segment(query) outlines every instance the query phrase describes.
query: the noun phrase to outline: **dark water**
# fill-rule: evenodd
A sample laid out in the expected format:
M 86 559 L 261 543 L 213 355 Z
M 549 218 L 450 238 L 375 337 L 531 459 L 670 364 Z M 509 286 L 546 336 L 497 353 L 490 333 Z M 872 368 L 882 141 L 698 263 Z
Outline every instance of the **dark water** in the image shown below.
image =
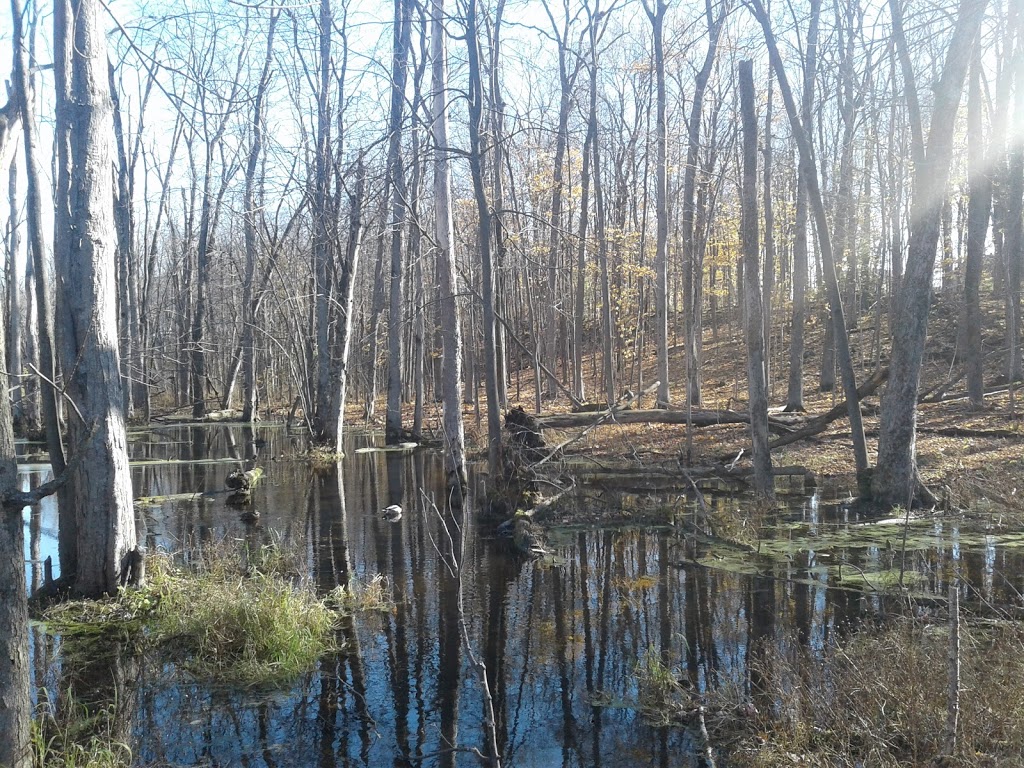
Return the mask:
M 476 757 L 458 749 L 482 746 L 483 702 L 460 636 L 455 582 L 438 554 L 446 535 L 434 505 L 444 508 L 439 459 L 431 453 L 356 452 L 374 439 L 354 434 L 348 458 L 335 470 L 317 472 L 290 457 L 303 448 L 300 440 L 272 427 L 215 426 L 158 428 L 133 438 L 133 459 L 144 462 L 134 466 L 135 496 L 222 491 L 225 475 L 235 467 L 257 464 L 267 472 L 253 502 L 261 514 L 258 526 L 246 525 L 220 492 L 211 499 L 155 505 L 145 511 L 145 541 L 150 550 L 191 551 L 204 547 L 280 544 L 301 552 L 304 571 L 322 589 L 384 575 L 391 587 L 396 608 L 388 614 L 361 614 L 341 629 L 345 649 L 283 691 L 216 690 L 187 682 L 150 662 L 133 664 L 114 675 L 127 689 L 118 694 L 137 765 L 206 766 L 327 766 L 476 765 Z M 899 599 L 838 588 L 826 554 L 804 546 L 749 573 L 723 562 L 723 568 L 692 565 L 716 547 L 683 534 L 683 525 L 566 531 L 551 535 L 556 557 L 531 562 L 515 557 L 476 512 L 488 479 L 474 474 L 467 512 L 462 516 L 464 605 L 472 648 L 485 664 L 495 701 L 498 736 L 507 766 L 694 766 L 692 737 L 684 730 L 651 728 L 637 712 L 637 664 L 649 652 L 666 660 L 695 691 L 719 689 L 739 703 L 751 697 L 750 661 L 769 649 L 794 657 L 803 648 L 821 652 L 837 637 L 901 608 Z M 1001 545 L 997 536 L 969 548 L 959 545 L 957 526 L 936 523 L 934 546 L 914 552 L 907 562 L 919 593 L 942 595 L 954 571 L 969 581 L 964 598 L 1001 604 L 1018 602 L 1024 583 L 1020 549 Z M 796 500 L 783 518 L 801 533 L 849 524 L 851 513 L 810 496 Z M 26 512 L 30 584 L 40 580 L 39 560 L 55 552 L 56 509 L 49 501 L 31 519 Z M 62 686 L 59 641 L 33 630 L 36 684 L 52 697 Z M 851 546 L 841 553 L 847 570 L 875 570 L 892 553 L 881 546 Z M 681 505 L 678 495 L 639 499 L 608 492 L 591 496 L 592 503 Z M 401 503 L 406 513 L 397 525 L 382 521 L 373 513 L 390 503 Z M 25 467 L 25 483 L 39 482 L 44 471 Z M 746 502 L 726 497 L 710 503 L 739 508 Z

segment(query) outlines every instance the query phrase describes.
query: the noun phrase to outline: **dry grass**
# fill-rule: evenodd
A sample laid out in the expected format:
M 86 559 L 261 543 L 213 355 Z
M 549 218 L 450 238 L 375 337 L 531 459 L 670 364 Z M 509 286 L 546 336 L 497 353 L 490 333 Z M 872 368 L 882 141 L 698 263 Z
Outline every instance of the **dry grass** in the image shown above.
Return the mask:
M 749 733 L 731 753 L 729 764 L 753 768 L 781 768 L 785 766 L 927 766 L 936 764 L 979 767 L 1024 765 L 1024 625 L 1015 622 L 994 623 L 962 629 L 961 707 L 958 748 L 954 756 L 944 756 L 946 716 L 946 651 L 949 637 L 944 626 L 907 619 L 880 631 L 863 633 L 826 652 L 825 661 L 817 661 L 807 652 L 797 652 L 794 659 L 776 656 L 761 663 L 767 699 L 775 703 L 771 710 L 758 714 L 755 733 Z

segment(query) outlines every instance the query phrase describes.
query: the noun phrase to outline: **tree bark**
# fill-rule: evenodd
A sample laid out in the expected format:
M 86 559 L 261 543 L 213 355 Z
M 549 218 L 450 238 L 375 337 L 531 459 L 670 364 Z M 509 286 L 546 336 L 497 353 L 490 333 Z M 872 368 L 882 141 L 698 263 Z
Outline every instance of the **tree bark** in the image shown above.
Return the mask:
M 434 220 L 437 255 L 438 297 L 442 344 L 441 393 L 443 408 L 444 467 L 449 488 L 459 488 L 460 494 L 466 483 L 465 442 L 461 405 L 461 379 L 462 333 L 458 306 L 453 248 L 454 226 L 451 205 L 451 165 L 448 152 L 447 73 L 447 52 L 443 22 L 444 14 L 444 0 L 432 0 L 431 45 L 432 73 L 432 135 L 434 146 Z
M 25 578 L 24 527 L 21 504 L 8 506 L 5 502 L 18 489 L 12 414 L 9 400 L 6 395 L 9 387 L 9 378 L 6 370 L 0 370 L 0 735 L 0 765 L 10 768 L 31 768 L 33 764 L 31 744 L 31 713 L 28 629 L 27 587 Z M 6 358 L 6 317 L 0 312 L 0 361 Z M 0 147 L 3 138 L 0 130 Z
M 757 119 L 754 101 L 753 65 L 751 59 L 739 62 L 739 83 L 742 127 L 741 244 L 743 262 L 744 302 L 745 312 L 749 403 L 755 492 L 760 496 L 772 497 L 774 492 L 768 436 L 768 424 L 763 315 L 760 280 L 759 249 L 759 226 L 757 204 Z
M 826 286 L 836 340 L 836 345 L 844 392 L 848 403 L 856 470 L 859 478 L 863 478 L 868 467 L 866 444 L 860 410 L 857 401 L 857 389 L 832 247 L 832 243 L 820 187 L 809 134 L 801 123 L 770 22 L 761 0 L 751 0 L 750 8 L 762 27 L 771 60 L 785 105 L 793 133 L 799 147 L 801 172 L 806 181 L 808 194 L 814 216 Z
M 403 265 L 403 237 L 407 214 L 407 192 L 402 150 L 403 121 L 406 83 L 408 74 L 407 66 L 411 29 L 411 0 L 395 0 L 391 90 L 387 171 L 391 192 L 391 230 L 389 314 L 388 323 L 388 382 L 385 431 L 386 441 L 390 444 L 399 442 L 403 437 L 402 414 L 402 372 L 403 294 L 402 287 Z
M 668 283 L 667 260 L 668 231 L 667 180 L 667 136 L 665 64 L 664 57 L 664 21 L 667 8 L 667 0 L 655 0 L 653 11 L 645 2 L 644 6 L 653 29 L 654 59 L 656 82 L 656 213 L 655 298 L 655 342 L 657 354 L 657 375 L 659 383 L 657 398 L 658 404 L 667 405 L 671 402 L 670 391 L 668 349 Z
M 112 107 L 107 82 L 105 41 L 100 23 L 100 8 L 96 0 L 66 0 L 55 5 L 56 115 L 62 141 L 58 145 L 58 168 L 68 182 L 66 199 L 58 200 L 56 225 L 70 234 L 55 253 L 58 275 L 61 358 L 66 391 L 75 407 L 69 419 L 72 442 L 83 455 L 70 476 L 78 525 L 77 568 L 74 574 L 74 592 L 88 597 L 113 593 L 123 584 L 136 538 L 117 341 L 112 173 L 111 120 Z
M 245 253 L 242 308 L 243 316 L 241 340 L 241 364 L 243 380 L 243 398 L 241 418 L 243 422 L 253 422 L 259 419 L 258 397 L 256 375 L 256 334 L 258 318 L 258 307 L 255 282 L 258 253 L 257 242 L 257 223 L 263 218 L 258 212 L 262 196 L 258 194 L 257 172 L 263 151 L 263 146 L 266 96 L 270 83 L 273 60 L 273 47 L 279 11 L 272 11 L 269 20 L 265 60 L 253 105 L 251 142 L 246 164 L 243 222 Z
M 986 0 L 963 0 L 942 70 L 936 86 L 927 146 L 923 144 L 921 124 L 913 125 L 915 166 L 909 250 L 894 324 L 890 378 L 882 403 L 878 456 L 872 491 L 877 502 L 891 506 L 912 503 L 918 482 L 915 458 L 917 398 L 931 296 L 931 283 L 938 242 L 942 197 L 947 184 L 953 149 L 953 134 L 963 85 L 974 44 L 984 16 Z M 904 88 L 911 104 L 916 104 L 916 85 L 908 61 L 904 66 Z M 906 41 L 895 25 L 896 47 L 902 59 L 906 57 Z M 899 0 L 889 0 L 897 18 Z
M 983 350 L 980 298 L 980 287 L 985 247 L 989 225 L 992 193 L 992 181 L 986 166 L 982 117 L 980 49 L 976 47 L 970 74 L 967 117 L 968 121 L 967 140 L 968 148 L 969 184 L 966 261 L 964 281 L 965 312 L 964 354 L 966 359 L 967 385 L 971 409 L 980 409 L 984 406 Z
M 469 78 L 469 125 L 470 153 L 469 160 L 479 224 L 477 245 L 481 256 L 482 304 L 484 343 L 483 351 L 487 405 L 488 463 L 491 476 L 496 478 L 501 466 L 501 423 L 496 363 L 494 285 L 491 248 L 491 211 L 487 200 L 483 176 L 483 149 L 481 137 L 483 102 L 482 77 L 480 59 L 476 0 L 469 0 L 466 15 L 466 40 L 468 52 Z

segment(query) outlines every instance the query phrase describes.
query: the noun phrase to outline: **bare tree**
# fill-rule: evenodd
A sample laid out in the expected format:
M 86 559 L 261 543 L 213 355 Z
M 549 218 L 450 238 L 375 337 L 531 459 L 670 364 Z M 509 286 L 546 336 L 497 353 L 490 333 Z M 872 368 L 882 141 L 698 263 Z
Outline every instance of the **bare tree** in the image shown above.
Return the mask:
M 21 504 L 8 506 L 6 501 L 18 488 L 18 481 L 11 404 L 7 394 L 9 390 L 9 377 L 6 370 L 0 370 L 0 734 L 0 765 L 16 768 L 31 768 L 33 763 L 31 748 L 31 710 L 28 642 L 28 612 L 24 557 L 24 527 Z M 13 140 L 17 122 L 16 102 L 12 98 L 0 112 L 0 159 L 4 158 L 6 149 Z M 0 312 L 0 361 L 6 361 L 6 313 Z M 12 250 L 10 257 L 13 262 L 15 254 Z
M 443 429 L 445 473 L 449 487 L 458 487 L 460 491 L 466 482 L 464 431 L 461 407 L 461 377 L 462 334 L 456 294 L 453 242 L 454 226 L 451 204 L 451 167 L 448 148 L 447 69 L 447 52 L 444 27 L 444 0 L 432 0 L 431 11 L 432 120 L 434 191 L 434 218 L 438 283 L 439 320 L 443 349 L 440 387 L 443 406 Z
M 411 31 L 411 0 L 394 0 L 394 17 L 390 115 L 388 127 L 389 142 L 387 172 L 391 195 L 391 219 L 389 223 L 391 230 L 389 314 L 388 323 L 388 381 L 385 437 L 388 443 L 399 442 L 403 436 L 402 415 L 402 339 L 404 314 L 402 285 L 403 273 L 403 238 L 407 217 L 407 187 L 402 152 L 403 121 Z
M 482 307 L 484 342 L 483 352 L 487 405 L 488 463 L 491 474 L 496 476 L 501 466 L 501 436 L 500 405 L 496 361 L 496 329 L 494 283 L 491 243 L 492 234 L 490 205 L 487 199 L 482 166 L 484 149 L 481 134 L 483 127 L 483 95 L 477 12 L 477 0 L 469 0 L 466 7 L 466 37 L 469 71 L 469 134 L 470 142 L 469 161 L 479 225 L 477 245 L 481 255 Z
M 696 218 L 698 207 L 697 194 L 698 162 L 701 145 L 701 124 L 708 83 L 714 67 L 721 33 L 730 10 L 731 0 L 722 0 L 718 16 L 714 15 L 711 0 L 705 0 L 705 13 L 708 29 L 708 46 L 703 64 L 696 76 L 687 127 L 687 152 L 684 174 L 681 215 L 682 229 L 684 303 L 686 308 L 687 380 L 687 398 L 690 405 L 698 408 L 701 404 L 701 374 L 703 322 L 702 313 L 703 254 L 698 246 L 699 236 Z
M 76 569 L 72 574 L 76 593 L 92 596 L 112 593 L 129 578 L 136 537 L 125 429 L 125 414 L 117 345 L 112 172 L 111 103 L 107 82 L 105 41 L 99 21 L 100 9 L 96 0 L 69 0 L 55 4 L 54 20 L 58 172 L 68 184 L 57 189 L 66 196 L 58 199 L 55 226 L 69 234 L 54 253 L 58 271 L 60 346 L 64 385 L 74 407 L 69 420 L 71 441 L 82 454 L 71 476 L 78 532 Z
M 20 0 L 12 0 L 11 7 L 14 24 L 14 96 L 18 101 L 23 133 L 27 188 L 26 211 L 30 268 L 26 268 L 26 283 L 30 271 L 34 273 L 35 300 L 38 323 L 38 357 L 41 382 L 38 388 L 49 456 L 53 473 L 58 476 L 66 469 L 66 463 L 59 416 L 57 384 L 57 364 L 54 346 L 54 310 L 50 286 L 53 279 L 53 265 L 44 246 L 42 218 L 42 192 L 40 188 L 37 128 L 31 106 L 28 66 L 28 42 L 23 31 L 23 12 Z M 67 489 L 62 489 L 59 503 L 60 517 L 58 545 L 60 563 L 63 572 L 74 573 L 77 567 L 77 522 Z M 55 246 L 66 241 L 70 233 L 58 224 L 55 230 Z M 66 177 L 63 173 L 57 176 L 59 194 Z M 57 211 L 58 219 L 63 210 L 58 199 Z
M 902 28 L 900 0 L 890 0 L 894 24 L 894 41 L 901 60 L 904 81 L 903 86 L 911 108 L 914 165 L 910 243 L 893 330 L 892 360 L 888 385 L 882 402 L 878 455 L 872 490 L 877 501 L 887 505 L 910 504 L 919 485 L 915 453 L 917 400 L 931 295 L 932 274 L 937 250 L 941 209 L 952 157 L 954 129 L 963 86 L 975 42 L 984 16 L 986 0 L 963 0 L 935 89 L 927 145 L 917 101 L 917 86 Z
M 970 74 L 967 115 L 968 121 L 967 141 L 968 145 L 969 185 L 966 258 L 964 279 L 965 329 L 963 336 L 970 404 L 973 409 L 980 409 L 984 403 L 983 363 L 980 290 L 985 244 L 989 227 L 992 193 L 992 180 L 985 162 L 985 154 L 981 84 L 980 46 L 976 46 Z
M 744 289 L 744 311 L 748 365 L 749 414 L 751 429 L 755 492 L 761 496 L 770 497 L 774 495 L 770 452 L 768 445 L 768 426 L 765 348 L 764 341 L 765 331 L 760 282 L 759 245 L 759 228 L 757 198 L 757 161 L 758 145 L 752 60 L 744 60 L 739 63 L 739 84 L 743 133 L 742 157 L 741 210 L 741 241 Z
M 656 122 L 656 202 L 657 220 L 655 268 L 655 342 L 656 346 L 659 384 L 657 398 L 659 404 L 666 405 L 670 403 L 668 344 L 668 282 L 667 259 L 668 231 L 667 147 L 666 92 L 664 44 L 664 21 L 668 6 L 666 0 L 654 0 L 655 5 L 653 10 L 645 0 L 644 7 L 653 28 L 654 60 L 657 93 Z
M 252 422 L 259 418 L 256 372 L 256 328 L 258 320 L 259 298 L 255 282 L 256 278 L 258 223 L 262 218 L 259 212 L 262 202 L 257 179 L 257 174 L 264 147 L 264 124 L 266 117 L 266 103 L 272 72 L 274 39 L 280 11 L 274 9 L 270 15 L 267 36 L 266 54 L 253 105 L 251 142 L 246 165 L 243 222 L 245 250 L 245 264 L 243 280 L 243 319 L 241 341 L 241 364 L 243 376 L 243 396 L 242 421 Z
M 848 335 L 836 270 L 830 233 L 809 134 L 800 121 L 796 105 L 766 10 L 760 0 L 750 0 L 750 8 L 762 27 L 772 66 L 775 72 L 794 136 L 799 148 L 801 173 L 805 180 L 815 223 L 831 314 L 839 365 L 846 397 L 854 447 L 855 464 L 859 482 L 863 482 L 868 468 L 867 450 Z

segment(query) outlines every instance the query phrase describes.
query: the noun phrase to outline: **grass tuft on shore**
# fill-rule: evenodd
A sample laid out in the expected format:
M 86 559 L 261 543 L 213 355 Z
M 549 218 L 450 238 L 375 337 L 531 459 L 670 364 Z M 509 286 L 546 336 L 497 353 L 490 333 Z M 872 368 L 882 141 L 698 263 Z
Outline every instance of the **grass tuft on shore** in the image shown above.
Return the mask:
M 175 662 L 198 679 L 238 686 L 278 685 L 314 667 L 319 659 L 337 648 L 336 630 L 341 616 L 364 610 L 385 610 L 391 605 L 385 580 L 377 578 L 364 585 L 355 584 L 318 596 L 315 587 L 297 576 L 295 558 L 278 549 L 237 554 L 215 547 L 187 565 L 161 552 L 147 557 L 147 584 L 139 590 L 124 590 L 116 597 L 95 601 L 73 601 L 55 605 L 42 616 L 52 632 L 64 636 L 67 655 L 74 657 L 73 645 L 117 634 L 132 639 L 162 659 Z

